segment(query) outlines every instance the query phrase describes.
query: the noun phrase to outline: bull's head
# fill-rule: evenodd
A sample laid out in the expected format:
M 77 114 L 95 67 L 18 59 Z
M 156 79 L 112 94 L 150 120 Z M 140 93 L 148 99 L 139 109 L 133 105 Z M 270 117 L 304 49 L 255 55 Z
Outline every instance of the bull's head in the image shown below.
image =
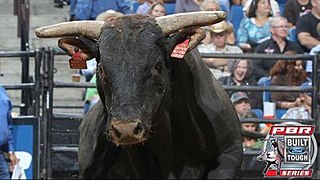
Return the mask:
M 189 50 L 195 47 L 205 37 L 205 33 L 199 28 L 193 28 L 208 25 L 222 21 L 226 16 L 225 12 L 219 11 L 202 11 L 204 12 L 184 13 L 154 18 L 149 16 L 131 15 L 114 18 L 108 21 L 79 21 L 67 22 L 39 28 L 36 31 L 37 36 L 49 38 L 69 36 L 78 36 L 88 38 L 85 41 L 97 42 L 94 48 L 89 48 L 85 45 L 84 40 L 65 38 L 59 40 L 59 46 L 63 49 L 71 56 L 74 52 L 74 48 L 79 47 L 82 58 L 89 59 L 95 57 L 98 63 L 97 72 L 97 86 L 100 97 L 108 113 L 108 119 L 107 128 L 110 139 L 117 145 L 128 144 L 134 144 L 145 141 L 150 133 L 151 127 L 157 123 L 151 121 L 157 118 L 159 110 L 165 106 L 163 102 L 169 95 L 171 84 L 170 77 L 169 54 L 172 50 L 174 46 L 183 41 L 190 36 Z M 172 34 L 176 35 L 168 37 Z

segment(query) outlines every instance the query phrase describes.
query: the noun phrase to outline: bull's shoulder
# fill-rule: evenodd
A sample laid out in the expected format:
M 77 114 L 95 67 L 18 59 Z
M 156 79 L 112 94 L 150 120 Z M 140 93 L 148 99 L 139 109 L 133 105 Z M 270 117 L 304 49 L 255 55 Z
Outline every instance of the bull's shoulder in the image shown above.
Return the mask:
M 94 158 L 94 153 L 99 143 L 98 141 L 98 137 L 102 135 L 104 130 L 104 128 L 106 125 L 105 119 L 106 115 L 103 108 L 101 101 L 99 101 L 84 117 L 81 122 L 79 129 L 79 151 L 78 155 L 79 159 L 80 171 L 85 169 L 89 167 L 92 163 L 92 161 Z
M 177 123 L 177 127 L 182 124 L 190 124 L 189 128 L 199 129 L 192 134 L 195 135 L 198 133 L 200 139 L 203 136 L 215 138 L 219 148 L 235 143 L 233 142 L 241 143 L 240 128 L 240 123 L 234 107 L 228 95 L 220 83 L 214 77 L 207 66 L 205 65 L 197 51 L 191 51 L 184 56 L 184 61 L 175 62 L 173 68 L 175 68 L 173 73 L 174 83 L 172 90 L 173 94 L 173 107 L 175 108 L 171 113 L 175 119 L 174 121 L 183 117 L 183 119 Z M 203 138 L 203 144 L 210 143 L 209 138 Z
M 79 127 L 79 130 L 82 132 L 90 130 L 90 129 L 95 130 L 99 127 L 98 125 L 106 124 L 104 120 L 107 116 L 106 112 L 101 101 L 97 101 L 99 102 L 94 106 L 93 107 L 88 113 L 86 113 L 81 121 L 81 123 Z M 97 126 L 93 127 L 91 126 L 91 124 L 95 124 Z

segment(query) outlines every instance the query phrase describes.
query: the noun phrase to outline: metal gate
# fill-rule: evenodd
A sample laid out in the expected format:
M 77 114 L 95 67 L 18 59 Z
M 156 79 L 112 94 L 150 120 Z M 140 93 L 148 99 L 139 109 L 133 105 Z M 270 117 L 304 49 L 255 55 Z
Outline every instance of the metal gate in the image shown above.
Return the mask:
M 44 72 L 44 90 L 42 95 L 43 109 L 42 107 L 43 115 L 43 140 L 44 147 L 43 149 L 42 178 L 78 178 L 78 164 L 77 159 L 79 135 L 78 128 L 80 124 L 83 114 L 55 114 L 53 110 L 57 108 L 71 108 L 67 105 L 57 106 L 53 105 L 53 97 L 54 89 L 61 88 L 82 88 L 95 87 L 95 84 L 91 83 L 71 82 L 54 81 L 54 73 L 55 69 L 54 64 L 55 57 L 61 55 L 67 55 L 63 52 L 57 51 L 51 48 L 47 48 L 45 52 L 47 58 L 44 59 L 43 74 Z M 77 107 L 72 108 L 83 108 L 83 106 Z
M 5 58 L 20 58 L 22 64 L 26 64 L 25 60 L 29 62 L 29 58 L 34 58 L 34 77 L 30 78 L 29 76 L 21 78 L 23 83 L 23 79 L 29 79 L 31 83 L 9 84 L 1 85 L 8 91 L 12 91 L 21 90 L 21 103 L 18 105 L 13 104 L 13 107 L 20 109 L 20 115 L 17 117 L 13 117 L 14 131 L 18 129 L 23 133 L 20 137 L 20 133 L 14 133 L 14 137 L 19 136 L 18 139 L 15 139 L 15 150 L 21 151 L 22 150 L 32 155 L 32 160 L 29 168 L 26 172 L 26 176 L 34 178 L 38 178 L 40 174 L 39 170 L 40 168 L 40 145 L 41 135 L 40 129 L 41 125 L 40 106 L 40 97 L 42 93 L 41 88 L 42 78 L 40 69 L 42 60 L 44 59 L 44 52 L 41 50 L 37 50 L 35 51 L 20 51 L 4 52 L 0 52 L 0 62 Z M 22 73 L 22 77 L 25 75 L 29 73 Z M 22 137 L 26 135 L 29 137 Z

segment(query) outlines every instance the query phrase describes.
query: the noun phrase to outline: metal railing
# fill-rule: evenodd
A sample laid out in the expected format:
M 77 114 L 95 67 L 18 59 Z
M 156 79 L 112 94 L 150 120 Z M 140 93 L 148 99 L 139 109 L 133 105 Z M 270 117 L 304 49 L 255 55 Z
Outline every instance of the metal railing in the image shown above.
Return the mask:
M 46 53 L 44 62 L 43 71 L 44 77 L 42 106 L 45 134 L 43 135 L 44 139 L 44 150 L 43 154 L 44 158 L 43 165 L 43 178 L 48 178 L 52 177 L 51 159 L 50 155 L 52 151 L 59 151 L 63 148 L 63 151 L 68 151 L 68 148 L 61 146 L 52 146 L 52 133 L 77 133 L 77 131 L 71 130 L 57 130 L 52 127 L 52 123 L 55 119 L 72 120 L 81 120 L 84 114 L 73 115 L 75 114 L 65 114 L 61 115 L 52 113 L 54 108 L 65 108 L 68 106 L 53 106 L 53 93 L 55 88 L 84 88 L 95 87 L 95 84 L 91 83 L 69 82 L 54 81 L 54 59 L 56 55 L 64 55 L 66 54 L 60 51 L 56 52 L 51 48 L 47 48 L 45 52 Z M 240 58 L 243 59 L 261 59 L 265 60 L 284 59 L 290 59 L 313 60 L 313 77 L 317 77 L 318 72 L 316 66 L 318 66 L 316 59 L 320 56 L 300 55 L 276 55 L 254 54 L 210 54 L 200 54 L 204 57 L 212 57 L 234 59 Z M 313 84 L 311 88 L 302 88 L 298 86 L 287 87 L 277 86 L 271 86 L 267 87 L 263 86 L 232 86 L 222 85 L 227 90 L 258 91 L 281 91 L 304 92 L 311 91 L 315 97 L 319 90 L 319 83 L 317 78 L 312 78 Z M 276 119 L 265 119 L 248 118 L 244 119 L 240 119 L 240 122 L 276 123 L 286 122 L 290 120 Z M 295 121 L 310 124 L 317 124 L 318 119 L 302 120 L 293 119 L 289 121 Z M 319 108 L 317 100 L 313 97 L 312 112 L 312 118 Z M 256 153 L 259 151 L 246 151 L 246 155 L 252 155 L 252 153 Z M 77 147 L 71 147 L 72 151 L 76 151 Z
M 312 91 L 313 97 L 317 97 L 319 90 L 319 78 L 314 77 L 318 77 L 319 69 L 318 60 L 320 60 L 320 55 L 304 55 L 298 54 L 294 55 L 274 54 L 256 54 L 252 53 L 236 54 L 228 54 L 208 53 L 202 53 L 201 56 L 203 58 L 207 58 L 212 57 L 216 58 L 237 59 L 241 59 L 262 60 L 266 61 L 271 60 L 300 60 L 305 61 L 309 60 L 313 62 L 312 71 L 312 87 L 288 86 L 251 86 L 235 86 L 223 85 L 224 89 L 229 90 L 255 91 L 277 91 L 304 92 L 308 92 Z M 312 116 L 313 118 L 317 109 L 318 109 L 319 103 L 317 98 L 312 98 Z
M 251 122 L 256 123 L 269 123 L 274 124 L 291 121 L 296 122 L 303 124 L 314 125 L 319 126 L 319 101 L 318 97 L 319 91 L 319 74 L 320 70 L 318 62 L 320 59 L 320 52 L 316 55 L 294 55 L 272 54 L 225 54 L 207 53 L 200 55 L 204 58 L 214 57 L 215 58 L 240 59 L 249 59 L 253 60 L 260 59 L 265 61 L 272 60 L 301 60 L 305 61 L 310 60 L 312 61 L 312 87 L 288 86 L 235 86 L 223 85 L 224 89 L 228 90 L 241 91 L 247 92 L 248 91 L 276 91 L 285 92 L 283 91 L 292 92 L 312 92 L 312 106 L 311 119 L 276 119 L 278 118 L 272 119 L 246 118 L 240 118 L 241 123 Z M 243 152 L 247 156 L 251 156 L 253 155 L 258 156 L 262 150 L 247 149 Z M 314 164 L 313 165 L 318 169 L 314 171 L 317 172 L 320 166 L 319 158 L 318 156 Z M 319 177 L 319 172 L 313 175 Z M 315 131 L 315 134 L 320 133 Z
M 19 84 L 1 84 L 5 89 L 11 91 L 20 90 L 24 92 L 25 96 L 21 96 L 21 104 L 18 105 L 14 104 L 13 105 L 20 108 L 20 112 L 18 117 L 14 117 L 13 120 L 14 124 L 18 125 L 19 124 L 23 124 L 32 123 L 34 126 L 34 133 L 33 138 L 34 136 L 33 153 L 34 153 L 33 160 L 33 177 L 36 178 L 40 177 L 40 171 L 39 173 L 40 165 L 40 143 L 41 145 L 40 138 L 41 121 L 40 112 L 40 97 L 42 93 L 41 90 L 41 85 L 42 81 L 40 68 L 42 59 L 44 58 L 43 53 L 40 49 L 35 51 L 8 51 L 6 52 L 0 51 L 0 62 L 4 58 L 18 58 L 23 57 L 34 58 L 35 67 L 34 72 L 34 82 L 22 82 Z M 22 76 L 26 75 L 22 73 Z M 25 58 L 21 60 L 26 60 Z

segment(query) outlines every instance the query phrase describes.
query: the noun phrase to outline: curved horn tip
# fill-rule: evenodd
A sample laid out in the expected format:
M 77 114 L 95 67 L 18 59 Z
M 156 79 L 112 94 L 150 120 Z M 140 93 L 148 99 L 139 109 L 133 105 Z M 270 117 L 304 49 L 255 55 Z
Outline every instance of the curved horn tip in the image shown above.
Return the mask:
M 165 16 L 157 17 L 155 18 L 159 27 L 162 29 L 163 34 L 167 35 L 175 32 L 178 30 L 183 29 L 187 27 L 198 26 L 205 26 L 217 23 L 224 20 L 227 16 L 226 12 L 222 11 L 195 11 L 197 12 L 192 12 L 178 13 Z
M 82 35 L 90 38 L 97 39 L 105 22 L 106 21 L 97 21 L 89 20 L 87 21 L 80 21 L 64 22 L 46 26 L 40 27 L 35 30 L 35 35 L 36 33 L 37 37 L 44 38 L 51 38 L 67 36 L 74 35 Z
M 48 34 L 47 30 L 49 29 L 45 26 L 41 27 L 35 29 L 35 33 L 37 37 L 41 38 L 52 37 Z
M 227 13 L 224 11 L 214 11 L 212 12 L 216 12 L 220 15 L 222 15 L 220 16 L 226 18 L 227 17 Z
M 225 20 L 227 17 L 227 13 L 223 11 L 222 16 Z
M 226 19 L 227 17 L 227 13 L 224 11 L 204 11 L 204 14 L 206 12 L 210 12 L 210 15 L 214 14 L 215 15 L 219 18 L 217 19 L 221 21 Z
M 42 37 L 43 32 L 42 34 L 43 30 L 44 29 L 40 27 L 40 28 L 35 29 L 35 33 L 37 37 Z

